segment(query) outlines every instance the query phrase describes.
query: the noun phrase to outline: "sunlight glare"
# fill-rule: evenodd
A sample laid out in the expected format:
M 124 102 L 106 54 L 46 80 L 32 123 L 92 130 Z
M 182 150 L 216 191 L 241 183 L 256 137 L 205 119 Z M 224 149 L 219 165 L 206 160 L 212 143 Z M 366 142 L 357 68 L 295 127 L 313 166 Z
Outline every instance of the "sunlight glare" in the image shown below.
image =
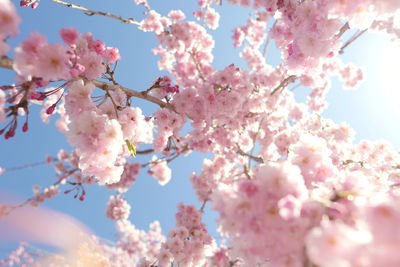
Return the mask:
M 397 42 L 388 42 L 384 48 L 382 55 L 381 70 L 379 74 L 381 82 L 382 87 L 381 89 L 386 100 L 391 109 L 393 109 L 396 113 L 400 114 L 400 80 L 399 82 L 400 74 L 400 44 Z

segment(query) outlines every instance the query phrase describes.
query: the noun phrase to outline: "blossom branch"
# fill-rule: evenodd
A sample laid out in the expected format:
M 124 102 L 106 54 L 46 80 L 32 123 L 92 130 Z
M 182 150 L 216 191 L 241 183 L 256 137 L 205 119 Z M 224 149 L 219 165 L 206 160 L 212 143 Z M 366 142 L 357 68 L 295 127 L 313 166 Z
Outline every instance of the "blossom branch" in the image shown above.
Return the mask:
M 181 151 L 180 149 L 178 152 L 178 148 L 175 147 L 174 149 L 176 150 L 175 152 L 167 156 L 154 160 L 150 161 L 146 163 L 141 164 L 141 168 L 143 168 L 150 165 L 159 163 L 163 161 L 165 161 L 167 164 L 181 155 L 185 152 L 192 149 L 188 146 L 184 146 Z M 148 150 L 141 154 L 145 154 L 155 152 L 151 149 Z
M 236 144 L 238 149 L 237 153 L 243 156 L 249 157 L 251 159 L 259 163 L 264 163 L 264 161 L 261 157 L 257 157 L 253 155 L 249 154 L 245 152 L 240 148 L 238 144 Z
M 178 153 L 173 153 L 173 154 L 154 160 L 148 162 L 143 164 L 141 164 L 141 168 L 144 168 L 150 165 L 156 164 L 160 163 L 164 161 L 167 163 L 168 163 L 177 158 L 180 154 Z
M 114 90 L 121 89 L 127 96 L 140 98 L 156 104 L 163 108 L 166 108 L 175 111 L 174 107 L 170 104 L 163 101 L 157 98 L 147 94 L 147 91 L 139 92 L 132 89 L 127 88 L 117 84 L 111 84 L 109 83 L 96 80 L 90 80 L 83 78 L 86 82 L 90 82 L 92 83 L 97 87 L 107 92 L 109 90 Z M 0 68 L 13 69 L 13 60 L 6 56 L 4 56 L 0 58 Z
M 0 205 L 0 218 L 8 215 L 18 208 L 21 208 L 29 204 L 34 205 L 38 203 L 37 197 L 38 195 L 35 195 L 36 196 L 32 197 L 17 205 Z M 53 188 L 56 189 L 62 182 L 66 180 L 66 178 L 62 178 L 60 179 L 59 179 L 50 186 L 49 188 Z M 78 169 L 75 169 L 70 171 L 70 175 L 71 175 Z M 43 194 L 44 193 L 39 193 L 39 195 Z
M 85 81 L 88 81 L 92 83 L 97 87 L 101 89 L 106 91 L 109 90 L 116 90 L 121 89 L 127 96 L 131 97 L 135 97 L 143 99 L 156 104 L 163 108 L 166 108 L 175 111 L 174 107 L 170 104 L 163 101 L 153 96 L 147 94 L 146 91 L 142 92 L 135 91 L 135 90 L 124 87 L 120 85 L 114 85 L 109 83 L 96 80 L 89 80 L 85 79 Z
M 283 80 L 282 81 L 271 93 L 271 95 L 273 95 L 278 91 L 285 88 L 286 86 L 297 78 L 295 75 L 290 75 L 292 76 L 289 76 Z
M 107 17 L 119 20 L 124 23 L 129 24 L 134 24 L 139 26 L 141 25 L 139 22 L 132 18 L 124 18 L 120 16 L 115 15 L 107 12 L 97 11 L 92 10 L 79 5 L 69 3 L 59 0 L 49 0 L 51 1 L 68 7 L 84 11 L 84 14 L 89 16 L 98 15 Z

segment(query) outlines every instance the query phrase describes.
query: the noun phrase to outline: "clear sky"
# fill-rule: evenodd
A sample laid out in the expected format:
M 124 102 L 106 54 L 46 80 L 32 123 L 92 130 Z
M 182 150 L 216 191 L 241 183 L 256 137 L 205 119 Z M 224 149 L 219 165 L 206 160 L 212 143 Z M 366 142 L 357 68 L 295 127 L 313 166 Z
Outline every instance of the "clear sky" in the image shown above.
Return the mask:
M 400 88 L 396 75 L 399 69 L 400 55 L 399 48 L 390 48 L 388 39 L 381 35 L 367 33 L 348 47 L 342 57 L 345 62 L 351 61 L 365 69 L 367 77 L 357 91 L 344 91 L 338 79 L 333 79 L 332 88 L 328 96 L 329 107 L 322 115 L 337 122 L 347 121 L 356 131 L 356 141 L 363 139 L 386 139 L 393 143 L 396 148 L 400 148 L 400 128 L 398 124 L 400 116 Z M 157 57 L 152 55 L 151 51 L 157 44 L 153 34 L 141 32 L 133 25 L 126 25 L 108 18 L 96 16 L 85 16 L 81 11 L 69 9 L 46 0 L 42 0 L 37 10 L 17 7 L 22 20 L 19 37 L 10 39 L 10 44 L 15 45 L 28 36 L 31 31 L 37 31 L 47 36 L 50 43 L 62 41 L 57 32 L 64 26 L 74 26 L 81 33 L 91 31 L 96 39 L 104 41 L 106 45 L 119 48 L 122 59 L 118 65 L 116 76 L 118 82 L 129 88 L 140 90 L 148 88 L 156 77 L 165 75 L 157 69 Z M 190 172 L 200 173 L 203 155 L 193 153 L 188 157 L 179 158 L 171 163 L 172 179 L 166 186 L 162 187 L 143 170 L 136 183 L 125 196 L 132 206 L 130 220 L 140 229 L 147 229 L 149 223 L 155 220 L 159 220 L 165 234 L 174 226 L 177 203 L 181 201 L 200 207 L 188 179 Z M 72 151 L 65 138 L 52 124 L 42 124 L 36 107 L 31 111 L 29 132 L 22 134 L 20 127 L 14 138 L 7 140 L 0 138 L 0 167 L 7 168 L 45 160 L 46 154 L 55 155 L 61 148 Z M 62 194 L 45 203 L 46 207 L 56 209 L 76 217 L 101 237 L 112 240 L 115 233 L 114 223 L 105 217 L 105 210 L 110 192 L 99 186 L 87 187 L 87 197 L 82 203 L 69 195 Z M 214 53 L 214 67 L 221 69 L 232 63 L 241 67 L 246 67 L 244 61 L 238 57 L 239 50 L 233 48 L 231 37 L 233 27 L 244 24 L 248 17 L 249 10 L 239 9 L 224 2 L 222 7 L 215 8 L 221 13 L 220 28 L 215 31 L 210 31 L 216 42 Z M 32 187 L 35 183 L 46 187 L 55 181 L 55 171 L 49 166 L 44 165 L 21 171 L 7 172 L 0 176 L 0 190 L 10 192 L 23 200 L 32 196 Z M 134 5 L 133 0 L 106 1 L 87 0 L 74 2 L 95 10 L 107 11 L 124 17 L 143 18 L 144 7 Z M 182 9 L 189 19 L 193 19 L 192 12 L 196 10 L 196 1 L 178 0 L 161 1 L 149 0 L 151 7 L 165 16 L 171 9 Z M 204 220 L 210 227 L 210 233 L 215 237 L 215 218 L 218 216 L 207 207 Z M 0 69 L 0 85 L 14 83 L 13 72 Z M 280 53 L 271 47 L 268 51 L 267 61 L 271 64 L 278 64 L 280 60 Z M 149 116 L 156 106 L 135 99 L 134 104 L 143 108 L 145 114 Z M 307 90 L 301 87 L 296 89 L 296 94 L 303 95 Z M 0 248 L 4 248 L 0 236 Z M 141 157 L 135 159 L 144 162 Z

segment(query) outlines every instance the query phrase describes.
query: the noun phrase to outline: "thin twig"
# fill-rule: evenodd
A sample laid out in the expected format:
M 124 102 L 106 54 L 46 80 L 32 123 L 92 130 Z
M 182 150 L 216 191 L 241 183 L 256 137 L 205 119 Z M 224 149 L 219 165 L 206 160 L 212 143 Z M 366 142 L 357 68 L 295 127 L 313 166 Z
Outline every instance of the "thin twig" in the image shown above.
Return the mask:
M 164 161 L 167 163 L 168 163 L 174 159 L 181 154 L 175 153 L 172 154 L 168 156 L 166 156 L 153 160 L 152 160 L 148 162 L 141 164 L 141 168 L 144 168 L 150 165 L 155 165 L 160 163 Z
M 299 83 L 298 84 L 291 88 L 290 91 L 293 91 L 302 85 L 303 84 Z
M 266 56 L 267 51 L 269 43 L 270 43 L 270 39 L 271 39 L 269 35 L 270 34 L 268 34 L 266 42 L 264 47 L 263 54 L 264 59 Z M 277 23 L 277 20 L 276 19 L 272 27 L 271 26 L 271 30 Z
M 298 77 L 294 76 L 296 75 L 293 75 L 289 76 L 283 80 L 281 82 L 271 93 L 272 96 L 274 94 L 281 89 L 283 89 L 291 82 Z
M 108 88 L 106 91 L 106 97 L 107 95 L 110 99 L 113 105 L 117 120 L 118 119 L 119 119 L 118 111 L 119 111 L 118 107 L 119 107 L 115 102 L 110 93 L 109 92 Z
M 353 42 L 357 39 L 368 30 L 368 29 L 369 28 L 365 29 L 356 33 L 347 41 L 346 42 L 340 49 L 339 52 L 339 54 L 343 54 L 344 53 L 344 49 Z
M 47 161 L 40 161 L 42 162 L 37 162 L 20 166 L 8 168 L 4 168 L 4 172 L 8 172 L 21 170 L 35 167 L 37 166 L 49 164 Z M 57 161 L 59 159 L 53 158 L 52 159 L 53 161 Z
M 167 164 L 181 155 L 185 152 L 192 149 L 188 146 L 186 146 L 181 149 L 183 150 L 177 151 L 167 156 L 162 157 L 155 160 L 150 161 L 146 163 L 141 164 L 141 168 L 147 167 L 147 166 L 160 163 L 163 161 L 165 161 Z M 177 149 L 176 147 L 175 149 Z M 151 153 L 150 151 L 149 153 Z
M 149 88 L 146 90 L 141 92 L 142 94 L 146 94 L 150 93 L 153 89 L 158 88 L 160 88 L 160 84 L 162 80 L 162 79 L 160 76 L 155 83 Z
M 137 149 L 136 154 L 149 154 L 154 152 L 154 150 L 152 149 L 149 149 L 145 150 L 138 150 Z
M 340 28 L 342 29 L 340 29 L 338 34 L 336 34 L 336 39 L 338 39 L 349 29 L 350 29 L 348 22 L 347 22 Z
M 243 156 L 249 157 L 251 159 L 259 163 L 264 163 L 264 161 L 261 157 L 257 157 L 253 155 L 249 154 L 245 152 L 240 148 L 238 144 L 236 144 L 238 149 L 237 153 Z
M 244 170 L 244 174 L 246 175 L 247 179 L 249 179 L 250 181 L 251 177 L 252 176 L 250 176 L 248 167 L 244 164 L 242 165 L 244 166 L 242 166 Z
M 139 26 L 141 25 L 140 22 L 139 22 L 132 18 L 124 18 L 120 16 L 115 15 L 107 12 L 97 11 L 92 10 L 79 5 L 69 3 L 59 0 L 50 0 L 50 1 L 72 8 L 84 11 L 84 14 L 89 16 L 98 15 L 107 17 L 119 20 L 124 23 L 129 24 L 134 24 Z
M 205 206 L 207 202 L 207 200 L 204 200 L 201 207 L 200 208 L 199 210 L 202 214 L 204 212 Z
M 253 141 L 253 146 L 250 152 L 250 155 L 253 155 L 256 144 L 256 143 L 258 136 L 259 133 L 261 129 L 261 127 L 265 117 L 262 117 L 262 119 L 260 121 L 258 129 L 252 141 Z M 248 165 L 248 169 L 251 169 L 251 161 L 249 158 Z
M 194 51 L 188 53 L 191 55 L 191 56 L 193 60 L 197 70 L 199 74 L 199 76 L 203 81 L 207 81 L 206 80 L 201 69 L 200 64 L 195 57 L 195 55 L 196 55 Z

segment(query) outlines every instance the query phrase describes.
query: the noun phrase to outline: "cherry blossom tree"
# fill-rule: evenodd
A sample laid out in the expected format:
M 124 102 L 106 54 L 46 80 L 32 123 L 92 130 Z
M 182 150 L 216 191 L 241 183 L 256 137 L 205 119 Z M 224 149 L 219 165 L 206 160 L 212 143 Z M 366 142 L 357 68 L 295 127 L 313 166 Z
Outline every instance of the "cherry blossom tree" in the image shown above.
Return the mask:
M 60 150 L 58 154 L 47 158 L 46 162 L 53 165 L 57 174 L 55 182 L 44 189 L 35 187 L 31 198 L 17 205 L 0 204 L 0 220 L 28 229 L 30 225 L 20 224 L 21 220 L 41 223 L 47 218 L 49 234 L 38 239 L 64 249 L 58 254 L 47 254 L 25 243 L 0 261 L 0 265 L 52 266 L 220 266 L 400 266 L 400 194 L 400 155 L 389 143 L 382 141 L 365 141 L 354 143 L 354 131 L 345 123 L 338 124 L 320 115 L 327 106 L 326 96 L 331 86 L 331 77 L 339 77 L 344 88 L 357 88 L 364 77 L 363 69 L 351 63 L 346 64 L 338 57 L 366 31 L 384 32 L 397 43 L 400 37 L 400 0 L 205 0 L 193 1 L 194 21 L 189 20 L 181 10 L 172 10 L 166 15 L 159 14 L 146 0 L 135 0 L 136 7 L 145 10 L 143 19 L 129 18 L 58 0 L 49 0 L 74 12 L 114 19 L 154 36 L 159 45 L 152 50 L 159 60 L 158 67 L 169 74 L 150 81 L 148 87 L 138 91 L 120 84 L 115 76 L 121 57 L 118 48 L 109 46 L 89 32 L 84 33 L 73 27 L 59 29 L 60 42 L 49 43 L 47 37 L 34 31 L 18 45 L 11 47 L 7 41 L 18 35 L 18 27 L 23 21 L 17 10 L 25 7 L 40 8 L 39 0 L 22 0 L 18 8 L 9 0 L 0 0 L 0 67 L 15 75 L 15 83 L 0 86 L 0 134 L 7 140 L 30 129 L 29 116 L 34 105 L 42 106 L 40 115 L 44 123 L 55 115 L 57 129 L 64 134 L 73 151 Z M 175 217 L 177 225 L 164 236 L 159 222 L 151 223 L 149 231 L 138 230 L 129 220 L 131 207 L 124 195 L 144 170 L 164 186 L 174 177 L 169 162 L 193 152 L 207 153 L 201 172 L 192 172 L 189 178 L 199 202 L 199 208 L 180 202 Z M 104 214 L 116 223 L 118 242 L 111 245 L 96 237 L 89 235 L 81 225 L 54 212 L 39 208 L 27 210 L 63 193 L 85 201 L 87 186 L 103 186 L 111 192 Z M 233 28 L 232 43 L 247 64 L 247 69 L 232 64 L 219 69 L 212 65 L 214 41 L 210 31 L 217 29 L 221 18 L 215 7 L 237 5 L 252 10 L 245 25 Z M 206 204 L 218 213 L 217 230 L 224 242 L 215 239 L 202 219 Z M 265 61 L 268 44 L 273 40 L 281 53 L 282 63 L 275 67 Z M 288 87 L 295 83 L 312 89 L 305 102 L 298 101 Z M 158 107 L 149 115 L 134 100 L 139 98 Z M 60 216 L 68 242 L 51 230 L 57 223 Z M 350 30 L 356 32 L 349 40 L 342 37 Z M 151 155 L 151 160 L 143 163 L 142 155 Z M 1 167 L 0 174 L 9 170 Z

